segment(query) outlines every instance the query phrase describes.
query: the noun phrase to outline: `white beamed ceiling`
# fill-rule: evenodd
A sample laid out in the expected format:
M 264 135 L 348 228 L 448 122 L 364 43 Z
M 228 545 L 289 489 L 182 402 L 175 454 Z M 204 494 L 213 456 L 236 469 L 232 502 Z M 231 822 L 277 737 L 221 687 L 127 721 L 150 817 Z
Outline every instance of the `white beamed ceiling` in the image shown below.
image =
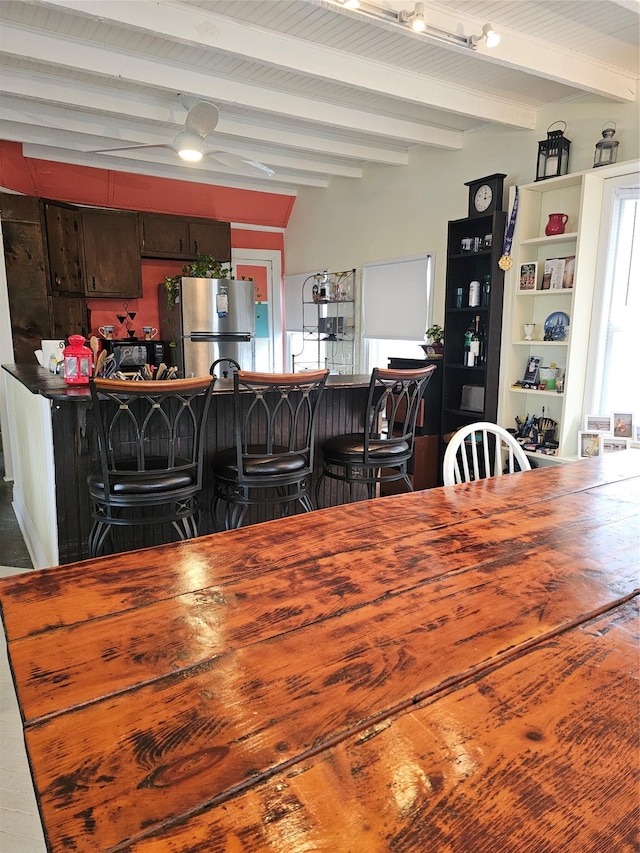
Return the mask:
M 335 176 L 357 179 L 371 162 L 403 167 L 411 149 L 421 146 L 461 149 L 467 132 L 493 124 L 528 130 L 535 126 L 538 108 L 589 93 L 607 102 L 634 101 L 638 84 L 640 13 L 639 0 L 443 0 L 424 3 L 430 25 L 465 36 L 479 33 L 488 21 L 503 35 L 500 45 L 491 51 L 481 44 L 476 52 L 455 44 L 444 44 L 383 21 L 343 9 L 339 0 L 57 0 L 46 2 L 3 1 L 0 5 L 0 138 L 23 143 L 26 156 L 221 185 L 243 187 L 294 194 L 299 186 L 325 186 Z M 220 108 L 219 124 L 207 141 L 218 150 L 265 163 L 276 172 L 271 178 L 253 177 L 208 158 L 198 165 L 184 165 L 172 151 L 163 148 L 93 154 L 91 150 L 138 144 L 171 143 L 184 124 L 185 103 L 208 99 Z M 371 0 L 369 5 L 395 12 L 413 7 L 412 0 Z

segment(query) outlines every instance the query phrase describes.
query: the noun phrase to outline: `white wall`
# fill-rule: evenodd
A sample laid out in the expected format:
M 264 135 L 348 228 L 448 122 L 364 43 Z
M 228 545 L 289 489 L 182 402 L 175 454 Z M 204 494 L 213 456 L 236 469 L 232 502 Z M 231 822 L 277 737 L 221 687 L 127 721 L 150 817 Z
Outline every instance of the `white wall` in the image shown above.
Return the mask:
M 316 269 L 360 269 L 365 262 L 429 253 L 435 256 L 434 322 L 443 323 L 447 220 L 466 217 L 468 209 L 468 189 L 463 182 L 499 172 L 506 173 L 504 202 L 506 207 L 509 186 L 535 181 L 538 140 L 545 139 L 548 126 L 561 119 L 568 124 L 564 135 L 571 140 L 570 172 L 592 168 L 595 149 L 604 121 L 613 120 L 617 123 L 616 137 L 620 140 L 618 162 L 640 157 L 640 112 L 638 99 L 632 104 L 612 104 L 597 97 L 584 96 L 560 106 L 541 109 L 535 130 L 530 131 L 496 128 L 466 134 L 462 151 L 452 152 L 430 148 L 415 150 L 406 167 L 370 166 L 362 179 L 335 178 L 327 189 L 304 189 L 299 192 L 285 236 L 285 253 L 288 275 Z

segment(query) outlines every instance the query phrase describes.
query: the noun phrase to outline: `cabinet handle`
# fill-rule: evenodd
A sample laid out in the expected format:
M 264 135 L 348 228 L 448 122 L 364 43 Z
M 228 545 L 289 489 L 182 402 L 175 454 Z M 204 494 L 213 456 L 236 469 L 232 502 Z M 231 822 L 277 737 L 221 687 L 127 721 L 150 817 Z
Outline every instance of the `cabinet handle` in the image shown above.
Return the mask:
M 182 254 L 183 251 L 183 242 L 181 238 L 179 238 L 179 249 Z
M 198 254 L 198 247 L 197 240 L 194 240 L 194 253 L 197 254 Z
M 96 287 L 96 280 L 95 276 L 92 276 L 92 287 L 95 291 Z

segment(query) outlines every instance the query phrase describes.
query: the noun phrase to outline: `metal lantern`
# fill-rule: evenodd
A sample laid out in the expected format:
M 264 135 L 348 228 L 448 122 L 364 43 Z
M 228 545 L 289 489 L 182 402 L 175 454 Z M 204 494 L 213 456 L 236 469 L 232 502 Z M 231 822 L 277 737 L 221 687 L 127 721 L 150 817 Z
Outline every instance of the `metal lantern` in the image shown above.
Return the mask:
M 552 123 L 547 130 L 547 138 L 538 143 L 538 154 L 536 180 L 537 181 L 568 174 L 569 154 L 571 142 L 563 135 L 566 128 L 566 122 L 561 121 Z M 550 130 L 556 124 L 564 125 L 563 130 Z
M 69 338 L 69 345 L 63 350 L 64 368 L 64 378 L 66 383 L 71 384 L 88 384 L 92 371 L 92 364 L 93 356 L 92 352 L 88 347 L 84 346 L 85 338 L 81 335 L 71 335 Z
M 619 141 L 613 139 L 616 128 L 615 122 L 610 121 L 603 125 L 602 132 L 603 139 L 597 142 L 595 146 L 594 167 L 616 163 Z

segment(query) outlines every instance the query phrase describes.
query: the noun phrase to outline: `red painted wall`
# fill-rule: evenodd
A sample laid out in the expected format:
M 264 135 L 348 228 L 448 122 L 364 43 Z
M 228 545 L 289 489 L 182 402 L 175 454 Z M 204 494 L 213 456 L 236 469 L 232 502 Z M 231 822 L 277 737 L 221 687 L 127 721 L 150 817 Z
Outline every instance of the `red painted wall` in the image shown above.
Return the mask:
M 24 157 L 21 144 L 0 140 L 0 185 L 4 188 L 31 195 L 77 204 L 204 217 L 246 225 L 264 226 L 279 229 L 286 229 L 296 196 L 221 187 L 66 164 Z M 132 325 L 140 337 L 143 324 L 159 327 L 157 288 L 166 275 L 174 275 L 182 270 L 182 261 L 143 260 L 142 264 L 143 298 L 129 301 L 128 310 L 137 313 Z M 282 232 L 231 228 L 231 248 L 267 249 L 280 251 L 284 273 L 284 236 Z M 90 311 L 91 331 L 95 333 L 100 325 L 108 324 L 115 325 L 115 337 L 126 337 L 126 329 L 115 316 L 123 313 L 121 301 L 116 299 L 89 299 L 87 304 Z

